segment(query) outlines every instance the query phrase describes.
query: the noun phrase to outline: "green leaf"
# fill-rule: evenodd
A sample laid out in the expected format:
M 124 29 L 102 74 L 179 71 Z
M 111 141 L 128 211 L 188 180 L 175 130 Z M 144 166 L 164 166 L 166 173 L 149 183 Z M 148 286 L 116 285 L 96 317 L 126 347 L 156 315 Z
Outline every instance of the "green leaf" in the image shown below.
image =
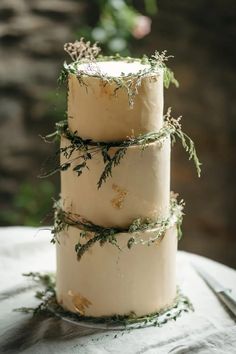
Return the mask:
M 73 168 L 73 172 L 74 170 L 77 174 L 79 176 L 82 174 L 83 170 L 86 166 L 86 162 L 84 162 L 82 163 L 77 165 Z
M 157 5 L 156 0 L 144 0 L 145 8 L 145 9 L 147 13 L 147 14 L 151 15 L 155 15 L 157 13 L 158 9 Z
M 179 87 L 179 83 L 174 76 L 174 74 L 172 70 L 166 67 L 165 66 L 164 73 L 164 86 L 167 90 L 172 82 L 172 84 L 174 84 L 177 88 Z

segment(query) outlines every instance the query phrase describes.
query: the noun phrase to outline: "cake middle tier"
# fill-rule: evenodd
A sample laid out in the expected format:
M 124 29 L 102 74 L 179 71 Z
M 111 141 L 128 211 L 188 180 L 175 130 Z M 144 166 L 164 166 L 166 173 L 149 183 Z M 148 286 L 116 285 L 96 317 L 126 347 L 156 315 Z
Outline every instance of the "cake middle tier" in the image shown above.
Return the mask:
M 168 216 L 169 212 L 170 190 L 170 139 L 168 136 L 162 143 L 156 142 L 147 145 L 144 150 L 139 146 L 135 145 L 127 148 L 126 153 L 118 165 L 112 168 L 112 176 L 109 175 L 98 190 L 98 182 L 105 167 L 102 154 L 100 149 L 89 161 L 79 177 L 74 168 L 79 164 L 83 162 L 80 157 L 83 152 L 79 151 L 74 151 L 68 160 L 62 153 L 61 158 L 61 164 L 70 162 L 71 166 L 66 170 L 61 172 L 61 192 L 62 206 L 64 210 L 73 214 L 80 215 L 95 224 L 107 227 L 114 227 L 127 228 L 137 218 L 148 218 L 155 220 L 158 218 Z M 61 143 L 61 148 L 69 146 L 71 142 L 62 136 Z M 111 158 L 118 148 L 113 147 L 109 151 Z

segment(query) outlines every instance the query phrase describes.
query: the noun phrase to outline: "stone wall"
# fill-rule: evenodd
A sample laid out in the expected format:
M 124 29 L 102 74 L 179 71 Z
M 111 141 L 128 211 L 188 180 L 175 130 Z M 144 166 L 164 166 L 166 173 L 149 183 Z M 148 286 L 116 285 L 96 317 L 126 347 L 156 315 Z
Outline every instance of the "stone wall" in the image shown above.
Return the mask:
M 53 148 L 43 143 L 39 136 L 40 132 L 43 136 L 53 129 L 55 117 L 60 120 L 58 107 L 55 107 L 57 80 L 64 57 L 63 48 L 64 43 L 75 38 L 75 31 L 80 25 L 80 21 L 84 10 L 79 1 L 67 0 L 0 0 L 0 17 L 1 21 L 0 28 L 1 51 L 0 76 L 0 132 L 1 156 L 0 165 L 1 173 L 0 182 L 1 208 L 8 208 L 13 196 L 18 193 L 20 184 L 26 180 L 36 185 L 40 183 L 36 178 L 40 173 L 40 166 Z M 58 177 L 54 181 L 58 186 Z
M 174 115 L 183 114 L 183 127 L 195 140 L 203 166 L 202 179 L 197 178 L 193 167 L 180 146 L 174 147 L 172 157 L 172 186 L 186 201 L 186 215 L 184 223 L 184 237 L 180 244 L 181 248 L 208 256 L 232 265 L 236 266 L 235 252 L 236 240 L 234 236 L 235 228 L 234 216 L 235 194 L 235 137 L 236 123 L 235 118 L 234 81 L 236 57 L 234 47 L 236 40 L 235 18 L 236 10 L 236 1 L 205 0 L 189 1 L 158 0 L 159 11 L 153 20 L 152 34 L 144 40 L 139 42 L 136 51 L 150 54 L 157 48 L 161 50 L 165 49 L 176 58 L 170 63 L 181 85 L 179 89 L 172 88 L 165 92 L 166 107 L 172 106 Z M 13 195 L 17 193 L 20 185 L 25 180 L 38 184 L 37 176 L 43 162 L 52 151 L 53 147 L 42 142 L 39 135 L 51 131 L 55 118 L 60 119 L 60 106 L 56 108 L 56 81 L 64 56 L 62 49 L 64 42 L 75 39 L 75 30 L 80 26 L 84 9 L 79 1 L 67 0 L 0 0 L 0 36 L 1 40 L 0 91 L 0 146 L 1 156 L 0 165 L 1 171 L 0 184 L 1 208 L 9 207 Z M 58 175 L 53 181 L 58 187 Z

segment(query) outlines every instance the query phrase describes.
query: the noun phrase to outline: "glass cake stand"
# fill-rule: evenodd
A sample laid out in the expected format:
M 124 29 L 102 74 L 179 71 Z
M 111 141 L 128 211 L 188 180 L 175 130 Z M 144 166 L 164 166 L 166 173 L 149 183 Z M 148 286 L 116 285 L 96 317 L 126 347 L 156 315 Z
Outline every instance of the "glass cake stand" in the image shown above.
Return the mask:
M 121 330 L 138 329 L 153 326 L 159 327 L 171 320 L 175 320 L 182 314 L 193 310 L 193 306 L 187 297 L 179 292 L 174 304 L 170 307 L 158 313 L 141 317 L 102 317 L 98 318 L 86 317 L 75 314 L 64 310 L 55 303 L 48 305 L 48 309 L 52 314 L 69 323 L 86 328 L 94 329 L 111 330 Z

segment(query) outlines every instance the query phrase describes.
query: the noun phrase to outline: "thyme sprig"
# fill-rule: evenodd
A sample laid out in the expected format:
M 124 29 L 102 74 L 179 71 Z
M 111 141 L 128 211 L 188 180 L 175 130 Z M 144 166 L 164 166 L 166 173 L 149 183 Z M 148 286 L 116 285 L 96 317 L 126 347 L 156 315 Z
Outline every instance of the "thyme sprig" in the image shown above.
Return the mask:
M 38 284 L 38 286 L 42 288 L 42 290 L 36 292 L 35 297 L 41 301 L 39 305 L 34 308 L 30 307 L 23 307 L 15 309 L 15 311 L 26 313 L 32 313 L 34 316 L 48 314 L 58 316 L 78 323 L 83 322 L 87 322 L 91 324 L 105 324 L 110 326 L 114 326 L 114 329 L 123 329 L 140 328 L 148 326 L 154 326 L 159 327 L 171 320 L 176 320 L 180 315 L 194 310 L 193 306 L 188 297 L 183 294 L 179 288 L 177 290 L 177 294 L 172 305 L 154 313 L 139 317 L 133 312 L 126 315 L 119 315 L 95 317 L 88 316 L 84 316 L 80 314 L 69 312 L 59 305 L 56 298 L 56 293 L 55 274 L 51 273 L 37 273 L 31 272 L 23 275 L 31 279 Z
M 106 242 L 110 243 L 120 249 L 116 239 L 115 235 L 124 230 L 117 228 L 108 228 L 97 225 L 87 220 L 79 215 L 64 211 L 61 207 L 61 201 L 55 201 L 54 204 L 55 217 L 54 220 L 54 227 L 51 232 L 53 236 L 51 240 L 52 243 L 60 243 L 59 236 L 60 232 L 66 229 L 71 226 L 83 231 L 80 232 L 80 237 L 84 239 L 89 238 L 89 239 L 85 244 L 78 242 L 75 246 L 75 251 L 77 255 L 78 260 L 80 260 L 83 254 L 89 249 L 94 245 L 92 244 L 99 243 L 102 247 Z M 90 236 L 93 234 L 92 239 Z
M 184 204 L 183 199 L 178 203 L 175 195 L 171 195 L 169 216 L 165 217 L 162 217 L 156 220 L 137 218 L 132 223 L 127 229 L 115 227 L 112 228 L 99 226 L 74 213 L 64 211 L 61 206 L 61 202 L 56 201 L 54 204 L 55 216 L 55 223 L 52 231 L 53 237 L 51 241 L 53 243 L 60 242 L 60 232 L 71 226 L 80 230 L 80 237 L 87 242 L 78 242 L 75 246 L 75 250 L 78 260 L 97 242 L 102 247 L 105 243 L 109 243 L 121 250 L 116 236 L 120 233 L 130 233 L 130 237 L 127 242 L 128 249 L 130 249 L 135 245 L 140 244 L 149 246 L 162 237 L 163 237 L 168 228 L 176 224 L 179 238 L 181 237 L 181 227 L 183 216 L 183 210 Z M 141 233 L 148 230 L 153 231 L 147 240 L 142 239 Z
M 52 273 L 47 273 L 43 274 L 38 272 L 30 272 L 28 273 L 24 273 L 23 276 L 30 278 L 32 281 L 41 286 L 42 286 L 42 290 L 37 290 L 35 294 L 35 297 L 41 301 L 39 305 L 34 308 L 28 307 L 22 307 L 15 310 L 15 311 L 27 313 L 33 313 L 33 315 L 37 315 L 42 314 L 46 312 L 48 312 L 48 307 L 51 302 L 52 298 L 56 299 L 56 295 L 55 288 L 56 284 L 55 275 Z
M 85 168 L 89 168 L 87 164 L 98 152 L 102 154 L 104 164 L 104 168 L 97 183 L 98 190 L 108 178 L 112 176 L 113 168 L 120 164 L 122 159 L 124 158 L 128 148 L 132 146 L 140 146 L 140 150 L 144 150 L 150 143 L 157 142 L 161 145 L 165 139 L 171 136 L 173 145 L 178 137 L 184 149 L 188 154 L 189 160 L 193 160 L 196 168 L 198 177 L 201 175 L 201 164 L 198 157 L 193 140 L 183 131 L 180 121 L 182 117 L 174 118 L 171 115 L 171 108 L 169 108 L 164 118 L 164 123 L 162 128 L 157 132 L 151 132 L 137 136 L 128 137 L 127 140 L 116 142 L 95 142 L 90 139 L 84 139 L 78 136 L 76 130 L 73 134 L 68 127 L 67 121 L 63 121 L 56 123 L 56 128 L 55 132 L 45 137 L 45 141 L 59 138 L 62 136 L 69 140 L 70 144 L 68 146 L 61 148 L 57 151 L 57 154 L 61 154 L 68 160 L 42 177 L 47 177 L 59 171 L 64 171 L 71 167 L 72 162 L 74 166 L 73 169 L 79 177 Z M 116 148 L 116 152 L 110 155 L 110 152 L 112 148 Z M 73 158 L 73 153 L 79 151 L 79 155 Z M 74 164 L 75 160 L 80 162 L 78 164 Z

